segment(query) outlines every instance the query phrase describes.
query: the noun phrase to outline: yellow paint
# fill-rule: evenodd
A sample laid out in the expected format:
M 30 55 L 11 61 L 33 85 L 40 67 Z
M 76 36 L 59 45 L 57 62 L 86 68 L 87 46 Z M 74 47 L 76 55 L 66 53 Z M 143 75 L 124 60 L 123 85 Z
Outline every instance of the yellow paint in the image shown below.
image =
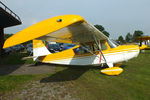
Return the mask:
M 101 73 L 108 75 L 118 75 L 122 73 L 123 71 L 123 69 L 119 67 L 114 67 L 110 68 L 106 68 L 101 70 Z
M 40 40 L 33 40 L 33 48 L 38 48 L 45 47 L 44 43 Z
M 48 34 L 52 32 L 54 32 L 60 29 L 70 25 L 78 22 L 85 21 L 81 16 L 75 15 L 61 15 L 63 16 L 58 16 L 42 21 L 27 28 L 15 34 L 6 40 L 3 47 L 4 48 L 10 47 L 24 42 L 35 39 Z M 62 21 L 61 22 L 57 20 L 62 19 Z M 69 40 L 68 42 L 70 42 Z
M 46 56 L 43 56 L 39 57 L 39 61 L 44 62 L 50 61 L 63 59 L 72 58 L 76 55 L 75 54 L 73 50 L 74 49 L 80 47 L 78 45 L 70 49 L 66 50 L 65 50 L 61 52 L 50 54 Z
M 140 50 L 143 50 L 149 46 L 146 45 L 142 45 L 141 47 L 140 45 Z
M 107 45 L 107 50 L 113 49 L 112 48 L 111 49 L 107 41 L 105 41 L 106 47 Z

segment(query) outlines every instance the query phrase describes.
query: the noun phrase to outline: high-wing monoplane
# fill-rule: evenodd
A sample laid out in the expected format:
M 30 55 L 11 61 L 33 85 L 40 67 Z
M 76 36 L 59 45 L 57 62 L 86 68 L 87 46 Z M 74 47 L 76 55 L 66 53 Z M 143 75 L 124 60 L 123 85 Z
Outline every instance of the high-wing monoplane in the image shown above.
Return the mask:
M 61 15 L 63 16 L 58 16 L 42 21 L 27 28 L 15 34 L 6 40 L 4 44 L 4 48 L 10 47 L 31 40 L 33 40 L 33 59 L 40 62 L 45 63 L 61 64 L 66 65 L 84 65 L 82 66 L 91 65 L 101 65 L 105 64 L 109 67 L 100 71 L 103 73 L 109 75 L 118 75 L 124 70 L 118 66 L 117 67 L 118 63 L 129 60 L 130 59 L 138 56 L 140 50 L 138 45 L 118 45 L 114 42 L 112 41 L 106 36 L 92 25 L 85 21 L 81 16 L 77 15 Z M 50 52 L 44 44 L 43 41 L 48 41 L 52 42 L 65 43 L 74 44 L 77 46 L 72 47 L 72 48 L 55 53 Z

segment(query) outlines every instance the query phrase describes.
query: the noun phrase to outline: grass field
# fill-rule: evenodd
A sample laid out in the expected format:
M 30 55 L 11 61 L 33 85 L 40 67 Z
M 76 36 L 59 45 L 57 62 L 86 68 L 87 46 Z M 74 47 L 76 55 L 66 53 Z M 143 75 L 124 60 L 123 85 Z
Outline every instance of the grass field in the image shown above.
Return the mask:
M 0 76 L 0 92 L 1 94 L 5 92 L 10 91 L 23 85 L 24 85 L 35 78 L 35 77 L 41 82 L 62 82 L 66 83 L 67 90 L 71 92 L 76 91 L 76 93 L 72 94 L 73 96 L 81 98 L 81 100 L 150 100 L 150 51 L 146 51 L 145 53 L 141 53 L 137 58 L 132 59 L 127 62 L 123 63 L 124 64 L 120 67 L 123 67 L 124 71 L 121 75 L 117 76 L 108 76 L 100 74 L 100 71 L 98 67 L 87 66 L 82 68 L 78 66 L 64 67 L 60 67 L 56 68 L 56 72 L 54 74 L 44 75 L 45 76 L 39 75 L 34 75 L 36 76 L 30 75 L 26 75 L 12 76 L 8 75 L 4 76 Z M 69 84 L 66 82 L 70 82 Z
M 147 53 L 139 54 L 141 55 L 123 64 L 122 68 L 123 67 L 125 71 L 120 75 L 118 76 L 108 76 L 99 74 L 99 70 L 91 69 L 84 74 L 78 81 L 77 79 L 76 85 L 78 89 L 79 93 L 78 95 L 82 98 L 88 100 L 150 100 L 150 59 L 150 52 L 145 52 Z
M 10 75 L 5 75 L 7 76 L 0 76 L 0 95 L 1 95 L 9 91 L 12 91 L 13 89 L 17 89 L 25 83 L 34 78 L 36 76 L 30 75 L 18 75 L 14 76 Z
M 59 82 L 64 81 L 71 81 L 71 85 L 68 86 L 70 92 L 76 90 L 77 92 L 75 96 L 82 98 L 80 99 L 83 100 L 150 100 L 150 52 L 146 52 L 141 54 L 138 57 L 131 60 L 127 62 L 123 63 L 122 68 L 123 66 L 124 71 L 121 75 L 117 76 L 108 76 L 100 74 L 100 70 L 98 68 L 94 67 L 81 67 L 59 68 L 59 71 L 54 74 L 55 75 L 50 76 L 49 80 L 46 80 L 50 82 L 53 81 Z M 61 68 L 61 72 L 60 70 Z
M 9 91 L 14 90 L 12 89 L 17 89 L 17 87 L 19 88 L 23 84 L 29 81 L 34 78 L 36 77 L 32 75 L 6 75 L 4 76 L 0 76 L 0 95 L 1 95 L 6 92 Z M 22 58 L 23 57 L 29 56 L 27 54 L 27 53 L 13 53 L 15 54 L 6 55 L 2 58 L 0 58 L 0 66 L 5 65 L 9 65 L 24 64 L 28 64 L 33 63 L 32 59 L 25 60 L 21 60 Z

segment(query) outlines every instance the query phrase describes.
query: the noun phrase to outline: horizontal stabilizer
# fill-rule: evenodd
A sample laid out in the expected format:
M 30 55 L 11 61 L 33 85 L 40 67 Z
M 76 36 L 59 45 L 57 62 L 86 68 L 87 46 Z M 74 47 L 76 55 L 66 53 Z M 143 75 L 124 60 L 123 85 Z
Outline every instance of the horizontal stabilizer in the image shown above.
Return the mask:
M 24 60 L 36 58 L 37 57 L 31 56 L 27 56 L 29 57 L 24 57 L 20 60 Z

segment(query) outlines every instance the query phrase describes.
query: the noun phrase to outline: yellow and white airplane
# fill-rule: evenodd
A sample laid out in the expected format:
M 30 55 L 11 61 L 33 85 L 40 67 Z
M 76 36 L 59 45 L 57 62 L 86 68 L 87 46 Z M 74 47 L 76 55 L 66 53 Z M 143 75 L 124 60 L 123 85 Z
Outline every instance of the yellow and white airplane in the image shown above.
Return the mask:
M 31 40 L 33 40 L 33 59 L 44 63 L 62 64 L 65 65 L 100 65 L 107 64 L 109 68 L 107 68 L 100 71 L 103 73 L 109 75 L 119 75 L 124 70 L 121 68 L 114 65 L 138 56 L 140 50 L 138 45 L 117 45 L 107 37 L 101 32 L 82 18 L 81 16 L 77 15 L 63 15 L 61 16 L 57 16 L 43 21 L 29 27 L 17 33 L 11 37 L 6 40 L 3 47 L 4 48 L 10 47 Z M 63 43 L 67 43 L 76 44 L 76 46 L 67 50 L 62 51 L 57 53 L 51 53 L 46 47 L 42 41 L 47 41 Z

